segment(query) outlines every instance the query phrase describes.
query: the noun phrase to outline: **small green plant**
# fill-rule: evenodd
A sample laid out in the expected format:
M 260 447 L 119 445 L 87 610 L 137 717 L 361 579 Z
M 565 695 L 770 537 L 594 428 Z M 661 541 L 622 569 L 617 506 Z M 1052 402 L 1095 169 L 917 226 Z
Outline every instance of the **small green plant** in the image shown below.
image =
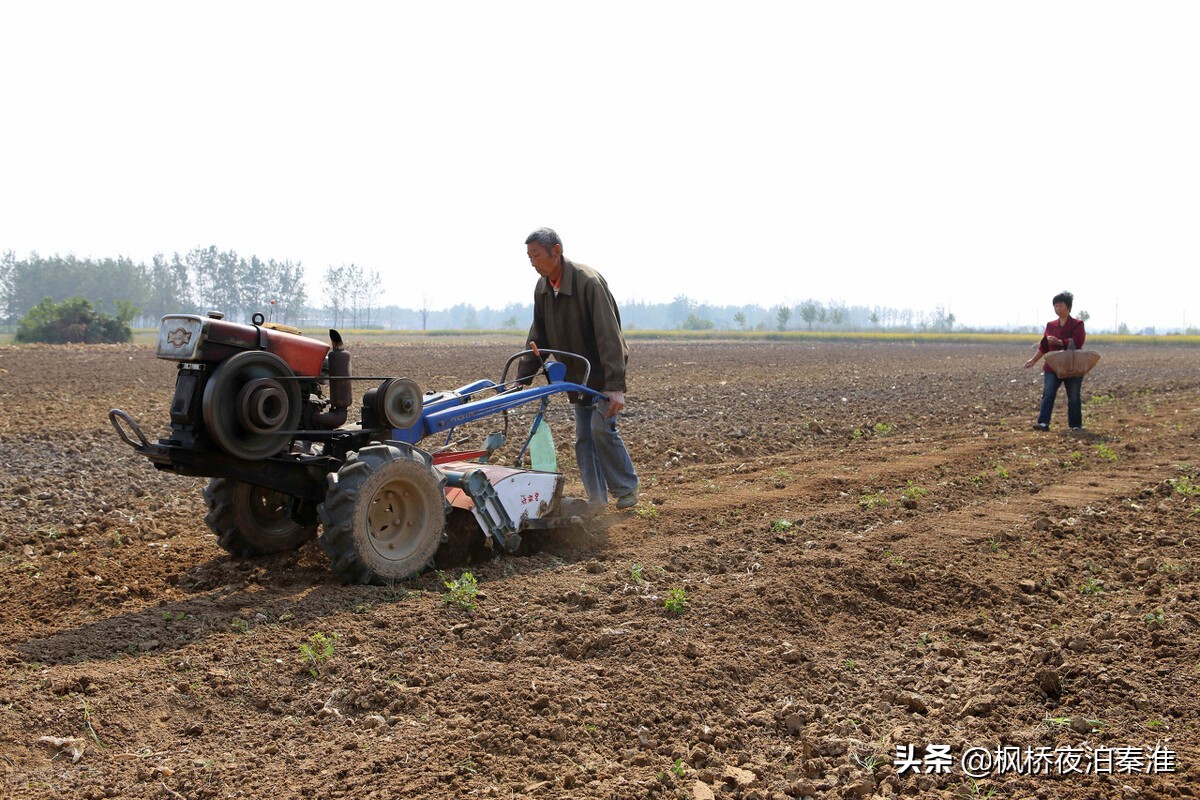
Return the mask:
M 1103 583 L 1093 576 L 1089 576 L 1080 586 L 1079 591 L 1085 595 L 1093 595 L 1102 594 L 1104 591 Z
M 1047 717 L 1042 720 L 1042 723 L 1048 728 L 1069 726 L 1071 722 L 1071 717 Z
M 852 758 L 856 764 L 863 769 L 869 772 L 874 772 L 884 761 L 883 756 L 877 752 L 870 752 L 866 753 L 855 753 Z
M 1200 495 L 1200 484 L 1194 483 L 1190 477 L 1186 475 L 1172 481 L 1174 491 L 1179 494 L 1186 496 L 1191 496 Z
M 928 491 L 922 487 L 914 484 L 910 479 L 900 497 L 905 504 L 914 504 L 922 497 L 928 494 Z
M 1148 624 L 1161 626 L 1165 625 L 1165 612 L 1160 608 L 1144 615 L 1144 619 Z
M 1006 468 L 1003 464 L 995 464 L 995 471 L 997 475 L 1000 479 L 1007 479 L 1010 477 L 1008 472 Z
M 1115 402 L 1115 396 L 1111 394 L 1100 394 L 1098 395 L 1092 395 L 1089 400 L 1089 404 L 1099 406 L 1109 404 Z
M 657 519 L 658 515 L 657 507 L 652 503 L 646 503 L 648 504 L 638 506 L 634 511 L 636 515 L 644 519 L 652 520 Z
M 999 552 L 1001 548 L 999 543 L 994 536 L 988 538 L 988 547 L 989 551 L 995 553 Z
M 642 563 L 634 563 L 630 570 L 631 579 L 637 584 L 645 583 L 644 570 Z
M 874 425 L 874 429 L 877 434 L 883 436 L 890 434 L 896 425 L 893 423 L 889 423 L 879 422 Z
M 780 467 L 773 472 L 773 476 L 778 480 L 787 480 L 793 477 L 792 473 L 788 469 Z
M 883 493 L 878 492 L 876 493 L 866 494 L 860 497 L 859 505 L 866 509 L 871 510 L 878 506 L 885 506 L 889 503 Z
M 686 770 L 682 760 L 677 758 L 669 769 L 676 777 L 681 778 L 685 777 Z
M 240 617 L 236 617 L 232 619 L 230 624 L 232 629 L 236 632 L 242 634 L 249 634 L 250 626 L 248 621 Z
M 92 724 L 91 708 L 86 697 L 82 702 L 83 716 L 85 725 L 91 738 L 100 750 L 105 750 L 108 748 L 100 740 L 96 731 Z
M 322 632 L 316 632 L 310 636 L 308 642 L 300 644 L 300 651 L 304 662 L 313 677 L 319 677 L 320 666 L 332 657 L 334 650 L 334 641 L 338 638 L 336 633 L 328 635 Z
M 793 527 L 793 523 L 791 521 L 784 519 L 778 519 L 772 523 L 771 531 L 776 533 L 786 531 Z
M 851 432 L 852 439 L 857 440 L 861 439 L 864 435 L 862 429 L 856 428 Z
M 971 483 L 977 486 L 982 485 L 984 479 L 982 475 L 975 475 L 970 478 Z
M 932 642 L 932 637 L 929 631 L 922 631 L 919 636 L 919 641 L 922 648 L 927 648 L 931 646 Z
M 847 671 L 855 671 L 857 668 L 857 663 L 855 659 L 849 657 L 844 659 L 843 664 L 843 668 Z
M 1118 459 L 1116 452 L 1110 447 L 1104 444 L 1097 444 L 1093 446 L 1093 448 L 1101 459 L 1112 462 Z
M 985 788 L 981 783 L 974 778 L 969 777 L 966 782 L 960 786 L 956 794 L 961 800 L 977 800 L 981 798 L 987 799 L 992 798 L 996 795 L 998 789 L 994 786 L 989 786 Z
M 470 611 L 477 608 L 478 584 L 477 580 L 471 572 L 463 572 L 458 579 L 450 580 L 444 573 L 438 572 L 439 577 L 448 591 L 440 595 L 443 603 L 456 606 L 464 610 Z
M 670 589 L 664 602 L 664 608 L 669 612 L 677 615 L 681 615 L 685 612 L 688 602 L 685 588 L 680 587 L 676 587 Z

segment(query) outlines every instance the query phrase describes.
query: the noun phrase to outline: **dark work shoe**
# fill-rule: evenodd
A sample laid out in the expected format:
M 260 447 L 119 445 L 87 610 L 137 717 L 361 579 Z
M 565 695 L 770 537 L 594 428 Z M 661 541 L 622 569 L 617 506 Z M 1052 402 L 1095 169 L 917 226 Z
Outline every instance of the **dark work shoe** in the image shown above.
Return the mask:
M 634 489 L 628 493 L 618 498 L 615 505 L 618 510 L 625 510 L 634 507 L 638 501 L 638 486 L 635 485 Z
M 1035 423 L 1033 426 L 1033 430 L 1045 432 L 1049 430 L 1048 424 L 1040 423 Z

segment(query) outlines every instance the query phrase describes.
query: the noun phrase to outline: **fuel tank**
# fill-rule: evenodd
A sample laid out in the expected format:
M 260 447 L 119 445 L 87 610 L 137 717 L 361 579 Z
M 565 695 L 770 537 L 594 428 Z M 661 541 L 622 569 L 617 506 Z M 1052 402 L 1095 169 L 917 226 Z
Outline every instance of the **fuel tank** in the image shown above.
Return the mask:
M 318 376 L 331 345 L 300 335 L 298 329 L 272 325 L 251 325 L 195 315 L 174 314 L 161 317 L 156 355 L 160 358 L 182 362 L 194 362 L 217 364 L 237 353 L 248 350 L 264 350 L 278 356 L 299 376 Z

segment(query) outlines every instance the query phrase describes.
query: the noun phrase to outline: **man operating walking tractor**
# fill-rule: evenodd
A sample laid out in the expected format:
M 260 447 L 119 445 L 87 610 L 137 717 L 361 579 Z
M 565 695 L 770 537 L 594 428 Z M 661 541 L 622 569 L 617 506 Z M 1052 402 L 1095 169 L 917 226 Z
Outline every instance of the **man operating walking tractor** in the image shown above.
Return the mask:
M 583 355 L 593 367 L 585 385 L 606 395 L 604 401 L 577 394 L 570 395 L 575 407 L 575 454 L 590 506 L 596 511 L 606 508 L 609 494 L 616 498 L 617 509 L 631 509 L 638 501 L 638 476 L 617 427 L 617 416 L 625 405 L 627 346 L 622 332 L 619 309 L 603 276 L 592 268 L 564 258 L 562 240 L 552 228 L 538 228 L 526 238 L 527 257 L 539 276 L 534 295 L 534 316 L 527 339 L 533 347 L 557 350 Z M 528 383 L 542 365 L 536 354 L 523 357 L 518 369 L 518 378 Z M 583 383 L 585 367 L 583 363 L 567 361 L 567 381 Z

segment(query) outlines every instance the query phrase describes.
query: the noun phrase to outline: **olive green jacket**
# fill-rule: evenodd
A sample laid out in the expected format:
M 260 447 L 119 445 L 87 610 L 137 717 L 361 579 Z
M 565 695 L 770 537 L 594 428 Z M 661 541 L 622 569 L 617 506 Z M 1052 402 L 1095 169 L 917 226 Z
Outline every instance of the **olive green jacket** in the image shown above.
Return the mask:
M 584 356 L 591 363 L 591 372 L 586 385 L 598 391 L 625 391 L 628 349 L 622 333 L 619 310 L 603 276 L 586 265 L 574 263 L 564 258 L 562 276 L 557 297 L 547 278 L 539 278 L 534 295 L 534 318 L 526 341 L 535 341 L 539 349 L 555 349 Z M 584 366 L 576 359 L 562 358 L 567 367 L 566 381 L 583 383 Z M 524 379 L 533 376 L 540 366 L 538 359 L 531 355 L 522 359 L 518 368 L 518 377 Z

